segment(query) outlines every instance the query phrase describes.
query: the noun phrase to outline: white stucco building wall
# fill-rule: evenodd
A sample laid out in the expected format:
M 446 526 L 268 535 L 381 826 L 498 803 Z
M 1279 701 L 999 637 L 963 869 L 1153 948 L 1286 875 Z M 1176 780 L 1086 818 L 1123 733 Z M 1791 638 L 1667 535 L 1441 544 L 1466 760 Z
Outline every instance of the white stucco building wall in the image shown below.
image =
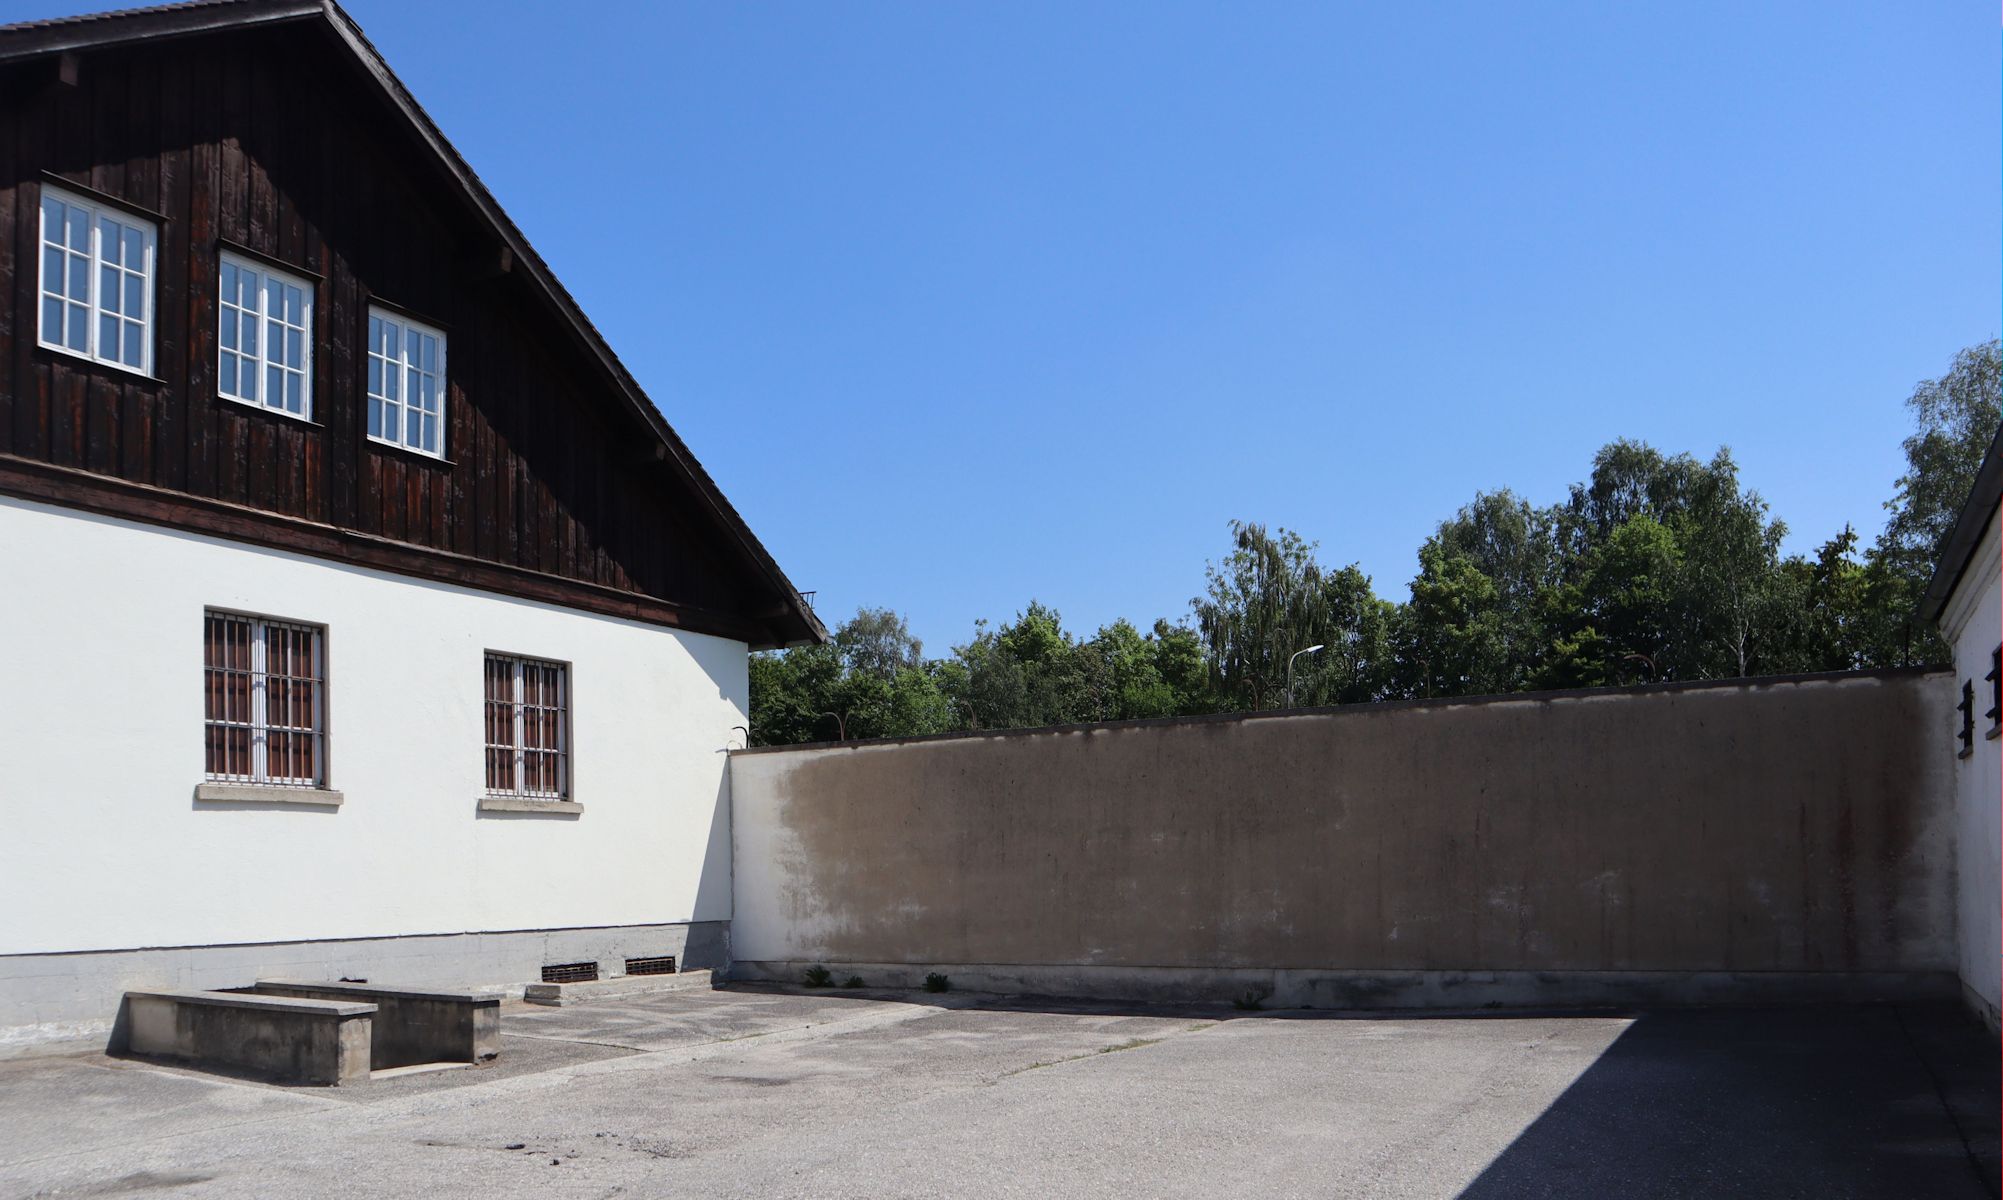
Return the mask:
M 2003 738 L 1996 737 L 1986 713 L 1992 702 L 1988 676 L 1994 651 L 2003 643 L 2003 549 L 1999 549 L 1999 522 L 1992 518 L 1941 614 L 1940 626 L 1952 649 L 1957 691 L 1964 680 L 1974 684 L 1975 732 L 1972 753 L 1956 759 L 1954 774 L 1957 821 L 1957 920 L 1960 972 L 1969 1002 L 1996 1028 L 2003 1003 L 2003 770 Z M 1959 743 L 1943 732 L 1943 753 L 1958 753 Z
M 663 952 L 660 926 L 727 921 L 731 902 L 726 754 L 747 719 L 745 644 L 0 497 L 0 537 L 8 562 L 0 583 L 0 742 L 8 825 L 0 850 L 0 1044 L 10 1028 L 50 1031 L 103 1010 L 101 991 L 115 985 L 233 986 L 271 968 L 273 953 L 240 948 L 283 943 L 285 965 L 344 970 L 339 944 L 324 954 L 297 949 L 318 939 L 411 939 L 404 971 L 395 971 L 397 943 L 352 942 L 377 975 L 519 985 L 535 956 Z M 325 626 L 330 787 L 346 798 L 336 809 L 198 803 L 204 768 L 204 613 L 210 606 Z M 488 649 L 570 663 L 572 797 L 584 810 L 572 816 L 483 812 L 483 660 Z M 567 949 L 523 943 L 515 932 L 596 931 Z M 197 950 L 134 956 L 126 952 L 165 947 Z

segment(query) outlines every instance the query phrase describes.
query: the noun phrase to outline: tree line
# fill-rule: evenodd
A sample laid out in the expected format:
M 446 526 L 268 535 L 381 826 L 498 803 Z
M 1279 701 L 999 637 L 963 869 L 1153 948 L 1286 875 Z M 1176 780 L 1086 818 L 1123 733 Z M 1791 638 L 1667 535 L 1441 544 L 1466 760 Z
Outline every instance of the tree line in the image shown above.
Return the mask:
M 1781 555 L 1786 530 L 1722 448 L 1707 461 L 1623 439 L 1604 446 L 1564 499 L 1541 507 L 1509 490 L 1478 493 L 1422 544 L 1408 602 L 1383 599 L 1359 567 L 1323 564 L 1316 544 L 1289 530 L 1233 521 L 1227 552 L 1205 568 L 1205 588 L 1180 620 L 1157 619 L 1145 630 L 1122 618 L 1084 638 L 1066 629 L 1058 612 L 1034 600 L 1003 624 L 977 621 L 972 636 L 945 657 L 929 659 L 899 613 L 866 607 L 836 629 L 832 643 L 751 657 L 751 744 L 779 744 L 1444 696 L 1852 669 L 1946 661 L 1945 646 L 1914 618 L 1938 550 L 1951 528 L 1998 425 L 2003 358 L 1996 340 L 1961 351 L 1943 377 L 1922 382 L 1905 402 L 1915 422 L 1885 527 L 1867 547 L 1849 526 L 1807 555 Z

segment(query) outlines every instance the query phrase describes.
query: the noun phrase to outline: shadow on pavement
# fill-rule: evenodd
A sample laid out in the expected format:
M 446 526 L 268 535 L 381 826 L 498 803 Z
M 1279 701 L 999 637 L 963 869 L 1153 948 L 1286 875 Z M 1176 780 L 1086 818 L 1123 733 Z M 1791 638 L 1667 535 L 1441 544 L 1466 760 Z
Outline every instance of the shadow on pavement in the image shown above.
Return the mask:
M 788 984 L 732 983 L 727 990 L 940 1005 L 959 1009 L 1074 1014 L 1303 1021 L 1519 1020 L 1555 1017 L 1627 1017 L 1633 1020 L 1614 1042 L 1460 1194 L 1460 1200 L 1756 1197 L 1867 1200 L 1999 1198 L 1999 1094 L 1998 1041 L 1957 1006 L 1948 1003 L 1827 1005 L 1768 1008 L 1480 1010 L 1241 1010 L 1219 1003 L 1160 1004 L 981 993 L 808 989 Z
M 1461 1193 L 1461 1200 L 1531 1197 L 1721 1197 L 1981 1198 L 1998 1195 L 1998 1046 L 1985 1032 L 1952 1006 L 1869 1006 L 1658 1012 L 1642 1015 L 1534 1122 Z

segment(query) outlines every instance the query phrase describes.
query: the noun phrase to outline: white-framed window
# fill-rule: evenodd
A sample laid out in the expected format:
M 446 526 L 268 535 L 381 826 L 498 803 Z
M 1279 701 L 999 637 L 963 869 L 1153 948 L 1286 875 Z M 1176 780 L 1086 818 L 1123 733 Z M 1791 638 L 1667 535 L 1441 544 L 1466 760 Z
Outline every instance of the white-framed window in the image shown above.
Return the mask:
M 41 188 L 40 345 L 150 375 L 153 370 L 154 286 L 158 231 L 153 223 L 47 184 Z
M 312 332 L 314 288 L 306 280 L 226 250 L 220 257 L 218 391 L 222 397 L 311 420 L 312 414 Z
M 320 788 L 326 779 L 325 630 L 321 627 L 211 610 L 205 612 L 205 775 L 210 781 Z
M 437 457 L 444 458 L 444 409 L 446 370 L 446 338 L 443 332 L 396 313 L 372 306 L 369 313 L 368 350 L 368 437 Z
M 489 794 L 561 801 L 569 798 L 569 762 L 568 666 L 560 663 L 489 652 L 485 660 L 485 726 L 486 786 Z

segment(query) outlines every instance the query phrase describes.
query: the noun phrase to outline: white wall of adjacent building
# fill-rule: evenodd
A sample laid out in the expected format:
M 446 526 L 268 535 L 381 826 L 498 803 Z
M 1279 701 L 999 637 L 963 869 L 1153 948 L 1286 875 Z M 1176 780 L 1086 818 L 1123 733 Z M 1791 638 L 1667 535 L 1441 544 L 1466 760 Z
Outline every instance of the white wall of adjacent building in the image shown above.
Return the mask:
M 1942 614 L 1941 627 L 1953 651 L 1957 692 L 1963 681 L 1973 682 L 1975 697 L 1975 729 L 1972 754 L 1958 757 L 1959 743 L 1948 730 L 1940 735 L 1944 753 L 1957 753 L 1954 771 L 1958 833 L 1957 844 L 1958 932 L 1960 973 L 1971 1002 L 1982 1008 L 1993 1029 L 2003 1002 L 2003 909 L 2003 805 L 2003 738 L 1987 738 L 1991 656 L 2003 639 L 2003 552 L 1999 543 L 1999 521 L 1993 518 Z
M 747 700 L 745 644 L 0 497 L 0 646 L 0 814 L 0 955 L 728 920 L 730 904 L 726 747 L 741 743 Z M 204 610 L 214 607 L 326 627 L 331 788 L 345 797 L 338 809 L 198 803 L 204 772 Z M 570 663 L 573 798 L 584 810 L 572 818 L 477 811 L 484 790 L 483 659 L 489 649 Z

